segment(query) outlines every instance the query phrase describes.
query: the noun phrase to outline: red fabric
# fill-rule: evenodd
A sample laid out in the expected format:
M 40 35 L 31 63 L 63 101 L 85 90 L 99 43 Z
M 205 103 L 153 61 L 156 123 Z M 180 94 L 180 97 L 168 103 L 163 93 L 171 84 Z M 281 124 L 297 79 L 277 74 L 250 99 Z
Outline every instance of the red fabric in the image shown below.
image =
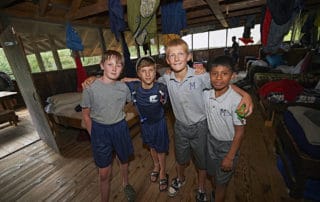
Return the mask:
M 80 56 L 78 55 L 80 54 L 75 54 L 75 59 L 74 57 L 76 65 L 77 81 L 77 91 L 80 92 L 82 91 L 82 87 L 81 85 L 83 81 L 87 78 L 87 74 L 85 69 L 83 68 Z
M 239 40 L 240 40 L 246 45 L 249 43 L 253 43 L 254 42 L 252 37 L 248 38 L 239 38 Z
M 283 80 L 269 82 L 265 84 L 258 90 L 260 97 L 261 97 L 265 98 L 269 93 L 274 92 L 279 92 L 284 94 L 284 99 L 290 102 L 290 101 L 294 101 L 297 96 L 298 95 L 303 91 L 303 87 L 298 83 L 294 80 L 283 79 Z
M 270 28 L 270 26 L 272 19 L 271 13 L 268 7 L 266 9 L 265 16 L 263 22 L 262 30 L 261 35 L 261 41 L 262 45 L 266 46 L 267 44 L 268 36 Z

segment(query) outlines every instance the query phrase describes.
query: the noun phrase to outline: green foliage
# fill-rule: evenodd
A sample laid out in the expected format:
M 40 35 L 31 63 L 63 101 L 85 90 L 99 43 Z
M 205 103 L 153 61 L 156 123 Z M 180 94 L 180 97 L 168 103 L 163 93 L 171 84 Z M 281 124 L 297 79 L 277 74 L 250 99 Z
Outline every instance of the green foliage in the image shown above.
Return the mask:
M 12 72 L 9 64 L 6 58 L 6 56 L 2 48 L 0 48 L 0 71 L 4 72 L 10 76 L 13 77 L 13 73 Z

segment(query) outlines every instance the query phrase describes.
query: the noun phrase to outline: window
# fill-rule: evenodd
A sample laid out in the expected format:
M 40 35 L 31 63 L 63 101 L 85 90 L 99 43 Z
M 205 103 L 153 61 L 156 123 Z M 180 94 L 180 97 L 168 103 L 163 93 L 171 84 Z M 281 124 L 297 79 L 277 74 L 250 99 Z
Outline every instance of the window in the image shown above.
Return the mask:
M 74 60 L 71 56 L 71 50 L 69 49 L 61 49 L 63 50 L 58 50 L 58 54 L 62 65 L 62 68 L 65 69 L 75 68 L 75 64 Z
M 57 70 L 57 67 L 55 63 L 53 55 L 51 51 L 46 51 L 48 52 L 42 52 L 40 53 L 45 69 L 45 71 L 50 71 Z
M 201 33 L 193 34 L 193 50 L 202 49 L 208 49 L 208 32 L 205 32 Z
M 7 74 L 12 78 L 14 77 L 10 66 L 8 62 L 5 54 L 2 48 L 0 48 L 0 71 L 5 73 Z
M 188 34 L 190 35 L 183 36 L 182 39 L 188 44 L 189 50 L 193 50 L 192 38 L 192 34 Z
M 218 48 L 225 47 L 226 43 L 226 29 L 221 30 L 211 31 L 209 33 L 209 48 Z
M 35 54 L 31 54 L 33 55 L 27 55 L 27 59 L 32 73 L 41 72 L 36 58 Z

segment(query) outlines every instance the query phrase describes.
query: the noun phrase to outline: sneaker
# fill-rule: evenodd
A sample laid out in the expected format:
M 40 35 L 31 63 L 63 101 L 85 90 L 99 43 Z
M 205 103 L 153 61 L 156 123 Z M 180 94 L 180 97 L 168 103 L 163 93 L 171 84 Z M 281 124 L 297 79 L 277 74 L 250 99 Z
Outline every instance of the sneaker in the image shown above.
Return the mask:
M 124 191 L 125 195 L 126 195 L 128 202 L 133 202 L 135 201 L 136 193 L 133 187 L 129 184 L 125 186 Z
M 207 202 L 208 200 L 207 201 L 207 197 L 206 193 L 199 190 L 198 189 L 196 196 L 196 201 L 199 202 Z
M 174 197 L 182 186 L 185 184 L 185 180 L 183 181 L 182 181 L 176 177 L 177 178 L 172 179 L 172 181 L 171 185 L 168 190 L 168 194 L 170 197 Z

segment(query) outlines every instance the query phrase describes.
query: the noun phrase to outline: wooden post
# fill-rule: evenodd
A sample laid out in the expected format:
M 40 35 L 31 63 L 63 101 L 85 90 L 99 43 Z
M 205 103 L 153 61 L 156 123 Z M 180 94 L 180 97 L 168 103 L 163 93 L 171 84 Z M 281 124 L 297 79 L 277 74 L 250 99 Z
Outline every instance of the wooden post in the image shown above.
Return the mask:
M 62 70 L 62 66 L 57 50 L 54 39 L 51 35 L 48 35 L 48 37 L 50 45 L 52 52 L 55 62 L 56 66 L 57 66 L 57 70 Z
M 2 30 L 1 29 L 0 40 L 1 46 L 2 46 L 13 73 L 20 89 L 21 94 L 23 97 L 33 122 L 38 134 L 43 141 L 56 152 L 59 152 L 59 149 L 56 143 L 54 135 L 49 124 L 48 118 L 44 112 L 44 108 L 41 103 L 41 100 L 35 88 L 30 70 L 29 65 L 22 46 L 21 42 L 15 34 L 13 27 L 9 25 Z M 8 23 L 6 22 L 0 22 L 1 23 Z

